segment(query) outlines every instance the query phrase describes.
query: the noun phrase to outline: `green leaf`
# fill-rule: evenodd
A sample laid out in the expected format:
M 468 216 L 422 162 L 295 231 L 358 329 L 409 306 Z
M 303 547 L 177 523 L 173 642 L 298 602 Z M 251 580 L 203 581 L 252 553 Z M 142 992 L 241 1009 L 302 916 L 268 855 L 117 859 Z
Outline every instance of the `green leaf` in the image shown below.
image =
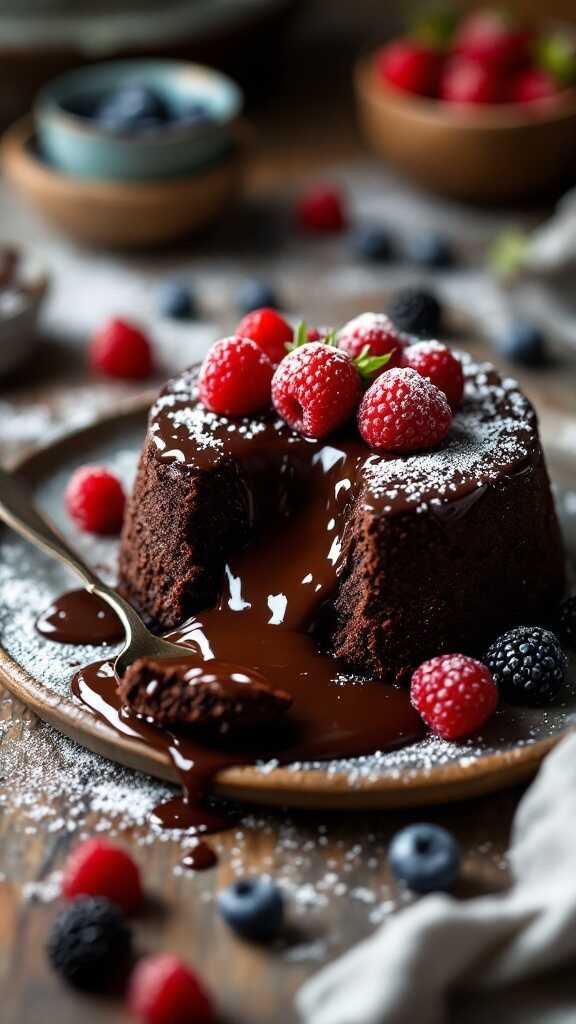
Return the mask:
M 410 35 L 426 46 L 440 50 L 448 48 L 458 23 L 458 18 L 454 10 L 447 5 L 438 4 L 420 11 L 412 21 L 410 27 Z
M 536 49 L 536 58 L 539 66 L 547 72 L 562 86 L 568 86 L 576 82 L 576 41 L 573 35 L 559 30 L 542 37 L 538 42 Z
M 294 336 L 292 342 L 286 342 L 286 348 L 289 353 L 308 343 L 307 326 L 304 321 L 300 321 L 294 331 Z
M 285 348 L 290 352 L 309 343 L 308 338 L 307 324 L 302 320 L 295 329 L 294 334 L 293 341 L 286 343 Z M 337 347 L 337 331 L 331 328 L 324 337 L 319 342 L 333 347 Z
M 510 228 L 497 237 L 490 249 L 488 256 L 488 267 L 499 277 L 505 278 L 512 276 L 522 268 L 526 261 L 530 246 L 530 240 L 527 233 L 518 228 Z
M 369 347 L 367 344 L 353 361 L 360 375 L 365 379 L 369 379 L 387 364 L 393 356 L 395 350 L 381 356 L 371 356 Z

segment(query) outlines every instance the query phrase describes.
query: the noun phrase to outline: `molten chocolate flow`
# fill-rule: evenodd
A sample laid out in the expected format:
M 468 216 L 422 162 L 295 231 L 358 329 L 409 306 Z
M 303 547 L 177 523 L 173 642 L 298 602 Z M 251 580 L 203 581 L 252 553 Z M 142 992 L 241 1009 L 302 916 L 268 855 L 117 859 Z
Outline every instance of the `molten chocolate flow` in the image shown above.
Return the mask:
M 211 660 L 214 673 L 226 684 L 226 662 L 260 673 L 271 686 L 288 692 L 294 701 L 283 729 L 247 739 L 243 747 L 220 749 L 203 742 L 201 732 L 162 730 L 121 707 L 111 665 L 92 666 L 75 676 L 73 690 L 92 710 L 122 732 L 168 752 L 184 785 L 187 803 L 173 802 L 155 813 L 162 824 L 215 830 L 223 825 L 203 807 L 203 796 L 215 774 L 227 767 L 274 756 L 280 763 L 360 756 L 411 742 L 421 734 L 421 723 L 404 691 L 353 676 L 320 648 L 329 626 L 331 600 L 347 556 L 347 526 L 359 504 L 368 517 L 414 510 L 414 490 L 418 481 L 418 501 L 445 504 L 451 515 L 461 515 L 485 493 L 479 466 L 449 456 L 449 482 L 430 472 L 428 483 L 411 478 L 397 458 L 385 490 L 372 486 L 374 472 L 390 460 L 370 452 L 354 435 L 336 438 L 329 443 L 307 441 L 274 420 L 265 417 L 255 422 L 223 420 L 193 406 L 194 373 L 169 386 L 152 410 L 149 432 L 158 459 L 192 475 L 213 474 L 227 461 L 236 466 L 245 491 L 246 515 L 253 536 L 248 546 L 228 558 L 218 605 L 195 616 L 170 637 L 189 646 L 197 659 Z M 502 391 L 494 408 L 487 409 L 479 376 L 477 396 L 452 431 L 462 450 L 475 446 L 468 437 L 484 420 L 515 415 L 518 436 L 524 441 L 525 465 L 535 461 L 538 453 L 537 440 L 524 398 L 514 413 L 507 394 Z M 503 443 L 496 466 L 494 440 L 486 447 L 492 471 L 517 469 L 521 456 Z M 409 473 L 420 472 L 417 459 Z
M 40 635 L 55 642 L 73 644 L 114 644 L 121 640 L 124 634 L 122 625 L 112 609 L 100 598 L 83 590 L 74 590 L 59 596 L 39 618 L 36 623 L 36 628 Z
M 230 662 L 261 674 L 272 687 L 287 691 L 294 699 L 284 727 L 262 738 L 249 737 L 247 744 L 220 749 L 204 744 L 197 734 L 162 730 L 121 708 L 111 666 L 91 667 L 75 676 L 73 691 L 93 710 L 120 731 L 167 750 L 186 788 L 187 808 L 177 804 L 156 812 L 157 821 L 179 827 L 201 827 L 207 831 L 222 827 L 222 820 L 208 820 L 200 801 L 213 775 L 227 766 L 250 763 L 262 757 L 274 757 L 283 762 L 357 756 L 411 742 L 421 733 L 421 724 L 406 693 L 375 681 L 353 678 L 330 656 L 320 652 L 314 633 L 320 608 L 329 600 L 336 584 L 350 505 L 355 498 L 358 466 L 370 455 L 360 443 L 317 446 L 292 435 L 282 444 L 272 427 L 247 443 L 242 463 L 253 520 L 260 523 L 254 542 L 228 560 L 219 604 L 192 619 L 170 637 L 188 644 L 197 658 L 212 661 L 215 675 L 221 670 L 225 686 Z M 196 452 L 207 473 L 214 464 L 211 452 Z M 180 461 L 189 453 L 173 447 L 170 458 Z M 271 521 L 263 525 L 263 508 L 270 510 Z

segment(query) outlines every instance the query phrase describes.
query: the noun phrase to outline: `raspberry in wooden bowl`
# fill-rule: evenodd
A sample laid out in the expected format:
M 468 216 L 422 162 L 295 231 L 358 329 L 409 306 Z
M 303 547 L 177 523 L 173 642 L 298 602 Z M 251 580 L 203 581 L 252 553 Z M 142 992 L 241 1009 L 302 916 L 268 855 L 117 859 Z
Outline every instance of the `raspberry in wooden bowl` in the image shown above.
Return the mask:
M 394 40 L 358 62 L 354 76 L 360 121 L 369 144 L 390 163 L 422 185 L 455 198 L 479 202 L 505 202 L 557 190 L 572 180 L 576 167 L 576 43 L 569 30 L 506 20 L 498 11 L 474 11 L 449 25 L 425 24 L 412 35 Z

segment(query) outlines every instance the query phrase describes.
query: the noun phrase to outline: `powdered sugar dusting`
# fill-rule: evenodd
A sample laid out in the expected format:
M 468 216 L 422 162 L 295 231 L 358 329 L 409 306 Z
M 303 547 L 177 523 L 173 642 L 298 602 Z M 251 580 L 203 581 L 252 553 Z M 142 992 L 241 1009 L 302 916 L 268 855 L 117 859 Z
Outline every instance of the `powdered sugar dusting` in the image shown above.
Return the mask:
M 389 459 L 369 456 L 365 465 L 365 473 L 372 498 L 394 501 L 401 495 L 407 505 L 424 512 L 431 502 L 439 504 L 456 491 L 472 491 L 499 477 L 525 460 L 537 444 L 534 414 L 528 401 L 513 380 L 500 380 L 490 364 L 477 365 L 466 353 L 457 353 L 463 364 L 465 375 L 465 396 L 462 408 L 454 418 L 448 437 L 439 447 L 429 452 Z

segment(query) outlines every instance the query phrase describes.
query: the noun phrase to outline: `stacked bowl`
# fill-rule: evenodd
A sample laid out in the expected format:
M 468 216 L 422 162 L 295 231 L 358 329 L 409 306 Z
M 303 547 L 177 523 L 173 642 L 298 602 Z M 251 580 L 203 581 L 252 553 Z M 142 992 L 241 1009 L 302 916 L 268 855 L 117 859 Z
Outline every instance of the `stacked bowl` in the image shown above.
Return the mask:
M 71 234 L 93 244 L 121 247 L 140 247 L 167 242 L 198 229 L 215 219 L 240 185 L 243 149 L 241 114 L 243 100 L 240 90 L 229 78 L 210 68 L 181 61 L 134 60 L 99 64 L 68 73 L 50 83 L 38 97 L 33 117 L 17 123 L 7 134 L 4 141 L 5 169 L 15 186 L 52 221 Z

